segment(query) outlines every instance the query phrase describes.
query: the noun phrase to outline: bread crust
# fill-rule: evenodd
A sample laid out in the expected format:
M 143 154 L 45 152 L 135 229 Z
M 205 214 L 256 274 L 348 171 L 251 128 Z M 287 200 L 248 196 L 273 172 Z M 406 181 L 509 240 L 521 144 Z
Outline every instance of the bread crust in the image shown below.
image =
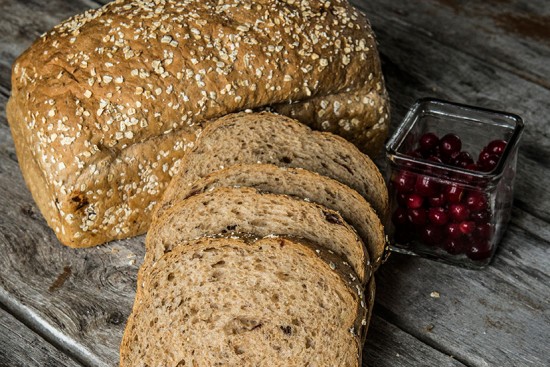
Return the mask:
M 367 96 L 374 92 L 385 95 L 375 41 L 366 17 L 343 0 L 288 2 L 226 0 L 222 2 L 198 0 L 161 2 L 152 10 L 145 1 L 119 0 L 69 19 L 45 34 L 15 61 L 12 74 L 12 92 L 7 112 L 27 183 L 44 216 L 62 243 L 72 247 L 85 247 L 142 233 L 148 228 L 152 208 L 172 176 L 185 150 L 192 146 L 205 121 L 232 112 L 278 105 L 275 109 L 295 111 L 300 119 L 319 107 L 310 107 L 324 97 L 358 92 Z M 382 128 L 369 128 L 368 146 L 377 147 Z M 307 107 L 300 103 L 282 107 L 286 103 L 311 100 L 307 113 L 299 113 Z M 359 125 L 367 127 L 372 125 L 368 115 Z M 340 121 L 328 119 L 331 129 Z
M 165 334 L 166 338 L 173 341 L 167 347 L 171 348 L 172 353 L 161 353 L 155 357 L 155 351 L 159 348 L 159 344 L 141 333 L 146 329 L 148 334 L 155 333 L 154 325 L 165 322 L 159 312 L 154 312 L 158 318 L 156 322 L 148 316 L 152 301 L 164 305 L 178 313 L 178 307 L 174 308 L 170 307 L 171 299 L 161 300 L 159 293 L 167 289 L 164 283 L 171 271 L 171 265 L 185 258 L 201 258 L 201 251 L 219 251 L 224 252 L 227 247 L 230 251 L 249 252 L 264 248 L 273 256 L 272 251 L 291 253 L 293 258 L 302 263 L 309 263 L 312 273 L 307 273 L 316 279 L 321 274 L 325 274 L 334 282 L 344 286 L 346 295 L 342 294 L 340 296 L 353 301 L 348 310 L 354 316 L 345 318 L 352 322 L 337 326 L 343 329 L 338 335 L 346 334 L 349 339 L 346 343 L 356 349 L 356 355 L 340 356 L 341 360 L 355 360 L 355 366 L 361 366 L 361 351 L 370 312 L 371 301 L 365 298 L 361 287 L 357 282 L 357 278 L 352 275 L 353 271 L 335 255 L 314 244 L 295 239 L 276 237 L 243 240 L 239 238 L 202 238 L 182 245 L 174 244 L 172 251 L 164 255 L 150 270 L 144 277 L 145 287 L 138 292 L 132 313 L 128 320 L 121 344 L 121 366 L 135 366 L 137 362 L 144 363 L 153 358 L 155 363 L 174 364 L 182 358 L 188 361 L 194 357 L 181 351 L 180 343 L 185 344 L 179 335 L 174 338 Z M 185 299 L 189 302 L 196 292 L 185 294 L 185 289 L 178 285 L 179 282 L 183 283 L 178 274 L 174 274 L 172 278 L 175 285 L 169 287 L 175 290 L 180 288 Z M 267 365 L 301 365 L 305 361 L 270 359 Z M 220 358 L 231 353 L 222 349 L 215 354 Z M 267 324 L 271 322 L 273 315 L 269 314 L 266 319 Z M 269 343 L 270 338 L 259 340 L 259 343 Z M 324 314 L 318 314 L 318 321 L 323 318 Z M 182 336 L 189 335 L 187 329 Z M 268 353 L 269 349 L 266 345 L 264 350 Z M 187 273 L 181 275 L 187 278 Z M 176 295 L 171 291 L 170 295 Z M 299 296 L 295 302 L 299 302 Z M 183 309 L 188 305 L 182 305 Z M 339 364 L 337 360 L 332 362 Z M 244 290 L 240 289 L 238 294 Z
M 328 177 L 300 168 L 290 168 L 280 167 L 270 164 L 237 164 L 217 171 L 195 182 L 190 186 L 183 185 L 179 187 L 176 200 L 181 201 L 197 194 L 207 192 L 220 187 L 251 187 L 263 192 L 296 196 L 339 212 L 346 221 L 356 229 L 368 250 L 374 270 L 376 270 L 381 261 L 386 242 L 383 224 L 371 206 L 359 193 L 345 185 Z

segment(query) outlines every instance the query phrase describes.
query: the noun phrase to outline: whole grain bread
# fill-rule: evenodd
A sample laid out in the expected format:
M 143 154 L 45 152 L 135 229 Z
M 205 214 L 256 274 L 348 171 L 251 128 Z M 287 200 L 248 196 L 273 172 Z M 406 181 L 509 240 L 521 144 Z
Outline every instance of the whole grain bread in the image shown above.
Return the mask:
M 164 366 L 210 366 L 219 365 L 242 366 L 361 366 L 361 343 L 367 323 L 366 303 L 361 287 L 349 274 L 353 272 L 339 259 L 318 246 L 284 238 L 266 238 L 251 242 L 228 238 L 211 239 L 200 239 L 184 245 L 173 244 L 173 249 L 153 265 L 145 278 L 146 285 L 138 295 L 121 343 L 121 367 Z
M 135 0 L 118 0 L 67 20 L 42 36 L 13 63 L 12 92 L 7 107 L 7 114 L 24 177 L 42 213 L 62 243 L 74 247 L 84 247 L 143 233 L 149 225 L 152 209 L 164 190 L 185 151 L 191 146 L 205 121 L 236 111 L 273 107 L 306 118 L 302 110 L 322 112 L 325 104 L 327 110 L 336 109 L 336 101 L 345 108 L 348 94 L 359 93 L 367 98 L 362 103 L 374 113 L 349 117 L 316 118 L 312 123 L 353 138 L 353 131 L 365 131 L 355 142 L 364 149 L 380 146 L 386 126 L 388 105 L 373 33 L 365 17 L 344 0 L 325 1 L 321 0 L 300 1 L 200 0 L 148 2 Z M 308 108 L 303 102 L 312 100 Z
M 170 251 L 173 244 L 206 236 L 214 236 L 219 234 L 230 235 L 234 233 L 248 233 L 259 236 L 280 235 L 303 238 L 335 252 L 350 264 L 364 284 L 369 279 L 372 272 L 369 255 L 363 243 L 353 228 L 336 212 L 320 205 L 284 195 L 263 193 L 252 188 L 234 188 L 222 187 L 200 194 L 195 195 L 179 202 L 160 216 L 154 219 L 146 238 L 146 248 L 145 265 L 153 263 L 161 257 L 165 252 Z
M 381 218 L 387 215 L 388 195 L 384 180 L 378 169 L 371 159 L 362 153 L 353 145 L 344 139 L 329 133 L 316 132 L 295 120 L 284 116 L 268 113 L 237 113 L 228 115 L 210 123 L 204 130 L 194 148 L 185 155 L 178 173 L 171 182 L 156 210 L 158 215 L 178 202 L 180 188 L 190 186 L 197 180 L 220 169 L 236 164 L 267 163 L 284 167 L 303 168 L 334 179 L 356 190 L 371 204 Z
M 210 174 L 188 186 L 180 186 L 177 195 L 177 200 L 181 201 L 199 193 L 207 192 L 219 187 L 251 187 L 263 192 L 295 196 L 321 205 L 340 213 L 346 222 L 352 225 L 357 231 L 367 248 L 371 262 L 375 270 L 381 261 L 385 246 L 385 240 L 384 227 L 375 212 L 365 199 L 354 190 L 336 180 L 299 168 L 286 168 L 268 164 L 236 164 Z

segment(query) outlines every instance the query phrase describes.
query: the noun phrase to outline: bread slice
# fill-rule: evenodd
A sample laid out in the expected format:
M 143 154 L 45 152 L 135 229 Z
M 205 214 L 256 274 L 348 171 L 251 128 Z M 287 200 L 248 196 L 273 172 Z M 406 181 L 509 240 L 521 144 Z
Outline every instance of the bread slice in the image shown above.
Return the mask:
M 207 192 L 219 187 L 251 187 L 261 191 L 277 194 L 284 194 L 302 198 L 339 212 L 345 220 L 355 228 L 366 246 L 373 265 L 376 269 L 381 260 L 385 245 L 385 235 L 382 223 L 368 202 L 354 190 L 336 180 L 299 168 L 288 168 L 280 167 L 270 164 L 237 164 L 215 172 L 197 181 L 190 186 L 179 187 L 178 200 L 184 200 L 199 193 Z
M 270 235 L 280 235 L 303 238 L 333 251 L 347 261 L 351 265 L 362 284 L 366 283 L 372 272 L 368 253 L 363 243 L 353 228 L 335 211 L 319 205 L 288 196 L 264 193 L 251 188 L 218 188 L 214 190 L 193 196 L 176 204 L 160 217 L 154 219 L 146 238 L 147 253 L 144 262 L 144 268 L 161 258 L 176 243 L 192 240 L 203 236 L 228 235 L 235 233 L 248 233 L 262 237 Z
M 153 267 L 146 278 L 146 286 L 137 297 L 134 310 L 129 318 L 121 345 L 121 367 L 168 366 L 361 366 L 361 338 L 367 323 L 365 305 L 360 285 L 348 277 L 351 271 L 338 259 L 320 247 L 290 239 L 268 238 L 250 242 L 229 238 L 203 239 L 175 247 L 173 251 L 164 255 Z
M 385 217 L 387 212 L 388 194 L 383 178 L 376 166 L 368 157 L 360 152 L 354 145 L 335 135 L 328 133 L 315 132 L 295 120 L 282 116 L 269 113 L 239 113 L 225 116 L 211 123 L 206 127 L 192 150 L 187 153 L 182 160 L 179 171 L 166 190 L 162 201 L 157 210 L 161 213 L 177 201 L 181 187 L 190 186 L 197 180 L 215 171 L 235 164 L 260 163 L 268 163 L 286 167 L 303 168 L 330 177 L 347 185 L 359 192 L 372 206 L 380 217 Z

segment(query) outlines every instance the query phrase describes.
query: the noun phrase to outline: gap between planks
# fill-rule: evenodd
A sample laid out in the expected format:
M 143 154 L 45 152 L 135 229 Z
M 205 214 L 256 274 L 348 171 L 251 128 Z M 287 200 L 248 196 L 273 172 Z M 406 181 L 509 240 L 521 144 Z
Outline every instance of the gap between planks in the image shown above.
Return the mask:
M 0 286 L 0 302 L 1 308 L 5 310 L 33 332 L 40 336 L 47 342 L 59 350 L 83 365 L 87 367 L 109 367 L 103 363 L 93 354 L 71 339 L 66 337 L 61 331 L 54 326 L 49 325 L 39 316 L 34 314 L 32 310 L 24 305 L 15 298 L 7 294 Z

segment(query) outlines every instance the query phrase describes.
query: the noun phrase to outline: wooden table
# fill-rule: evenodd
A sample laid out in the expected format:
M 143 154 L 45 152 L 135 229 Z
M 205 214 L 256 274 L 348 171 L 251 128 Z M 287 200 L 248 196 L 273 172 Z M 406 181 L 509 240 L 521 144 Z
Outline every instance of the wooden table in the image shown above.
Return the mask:
M 396 255 L 377 273 L 378 288 L 377 300 L 364 355 L 365 364 L 379 366 L 550 366 L 550 12 L 550 2 L 543 0 L 504 0 L 480 1 L 440 0 L 412 1 L 356 0 L 356 4 L 367 11 L 378 37 L 384 70 L 392 99 L 394 127 L 415 99 L 430 96 L 518 113 L 525 119 L 526 129 L 519 157 L 513 218 L 493 265 L 482 271 L 471 271 L 426 260 Z M 60 245 L 40 214 L 24 184 L 18 165 L 4 111 L 10 91 L 10 67 L 15 58 L 40 34 L 68 16 L 101 5 L 92 0 L 1 0 L 0 9 L 0 199 L 0 366 L 113 366 L 118 364 L 118 348 L 126 319 L 133 303 L 136 273 L 143 256 L 143 236 L 86 250 L 73 250 Z M 440 298 L 429 296 L 436 290 Z

